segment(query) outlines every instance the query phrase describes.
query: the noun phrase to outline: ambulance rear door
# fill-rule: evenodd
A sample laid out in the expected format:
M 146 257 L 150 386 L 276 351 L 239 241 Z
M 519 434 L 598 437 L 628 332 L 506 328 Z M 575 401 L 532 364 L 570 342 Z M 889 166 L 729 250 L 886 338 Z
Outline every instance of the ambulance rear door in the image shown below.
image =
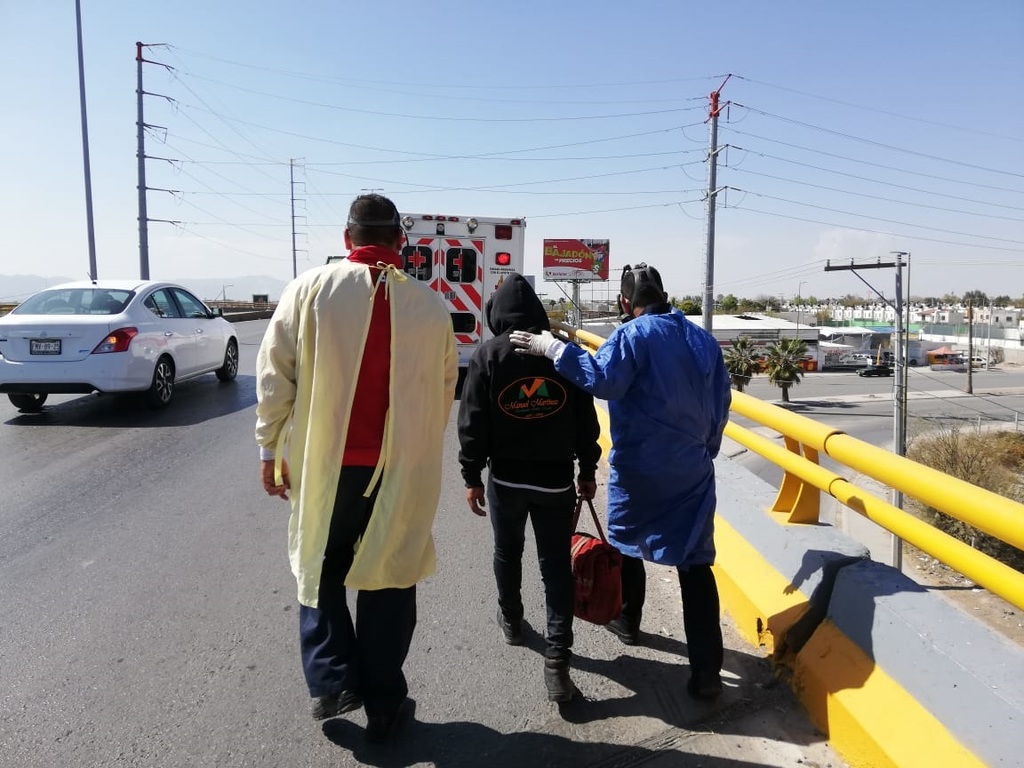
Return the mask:
M 483 332 L 483 255 L 485 251 L 485 241 L 481 237 L 448 235 L 442 236 L 408 234 L 406 245 L 402 248 L 403 269 L 409 275 L 427 283 L 444 301 L 450 313 L 458 351 L 460 367 L 465 367 L 475 350 L 481 343 Z

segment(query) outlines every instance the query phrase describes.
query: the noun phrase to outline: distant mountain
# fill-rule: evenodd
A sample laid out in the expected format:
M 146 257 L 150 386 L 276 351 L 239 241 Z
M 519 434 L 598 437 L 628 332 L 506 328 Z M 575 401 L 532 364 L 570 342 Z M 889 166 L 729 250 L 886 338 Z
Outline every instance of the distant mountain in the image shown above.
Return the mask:
M 169 280 L 186 287 L 204 300 L 209 301 L 217 300 L 223 297 L 243 301 L 252 301 L 254 295 L 267 294 L 270 301 L 277 301 L 288 282 L 267 276 L 243 276 L 222 279 L 202 278 L 186 278 Z M 59 276 L 51 277 L 44 277 L 36 275 L 0 275 L 0 303 L 19 302 L 31 295 L 47 287 L 79 279 Z

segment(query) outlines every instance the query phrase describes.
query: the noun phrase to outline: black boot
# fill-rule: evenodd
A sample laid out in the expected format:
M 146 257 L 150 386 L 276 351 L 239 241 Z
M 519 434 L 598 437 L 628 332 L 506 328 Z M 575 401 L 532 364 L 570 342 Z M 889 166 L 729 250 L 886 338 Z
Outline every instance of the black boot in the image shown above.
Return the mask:
M 638 626 L 634 626 L 622 616 L 620 616 L 604 626 L 611 632 L 616 635 L 623 644 L 631 646 L 637 645 L 639 641 L 639 631 Z
M 545 658 L 544 677 L 549 701 L 562 703 L 571 701 L 577 691 L 569 676 L 569 658 Z
M 513 621 L 506 619 L 505 615 L 500 606 L 497 611 L 496 620 L 502 632 L 505 642 L 509 645 L 518 646 L 523 645 L 522 624 L 521 619 Z

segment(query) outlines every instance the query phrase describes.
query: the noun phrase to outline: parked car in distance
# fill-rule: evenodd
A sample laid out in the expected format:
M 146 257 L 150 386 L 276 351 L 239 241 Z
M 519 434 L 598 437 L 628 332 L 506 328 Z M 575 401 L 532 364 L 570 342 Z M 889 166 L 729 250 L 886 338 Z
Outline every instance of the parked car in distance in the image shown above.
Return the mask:
M 887 377 L 892 375 L 892 369 L 887 365 L 869 365 L 856 371 L 857 375 L 862 377 L 879 376 L 883 376 Z
M 984 358 L 979 356 L 975 356 L 971 358 L 971 364 L 973 368 L 988 368 L 988 361 Z
M 164 407 L 171 401 L 177 382 L 214 372 L 221 382 L 236 379 L 240 349 L 233 326 L 181 285 L 164 282 L 135 280 L 104 280 L 68 283 L 47 288 L 27 299 L 0 320 L 0 392 L 7 394 L 13 405 L 23 412 L 39 412 L 49 394 L 143 392 L 152 407 Z

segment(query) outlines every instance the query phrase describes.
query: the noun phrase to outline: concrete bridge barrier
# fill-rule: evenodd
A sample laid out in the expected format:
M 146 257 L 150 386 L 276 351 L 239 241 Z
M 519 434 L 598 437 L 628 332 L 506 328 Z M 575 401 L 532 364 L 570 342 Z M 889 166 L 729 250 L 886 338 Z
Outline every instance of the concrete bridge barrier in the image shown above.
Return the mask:
M 893 568 L 869 560 L 867 549 L 828 525 L 787 524 L 782 514 L 769 512 L 778 490 L 724 457 L 716 462 L 719 500 L 716 524 L 717 571 L 723 607 L 742 636 L 772 659 L 778 674 L 788 681 L 816 725 L 851 767 L 1020 766 L 1024 761 L 1024 650 Z

